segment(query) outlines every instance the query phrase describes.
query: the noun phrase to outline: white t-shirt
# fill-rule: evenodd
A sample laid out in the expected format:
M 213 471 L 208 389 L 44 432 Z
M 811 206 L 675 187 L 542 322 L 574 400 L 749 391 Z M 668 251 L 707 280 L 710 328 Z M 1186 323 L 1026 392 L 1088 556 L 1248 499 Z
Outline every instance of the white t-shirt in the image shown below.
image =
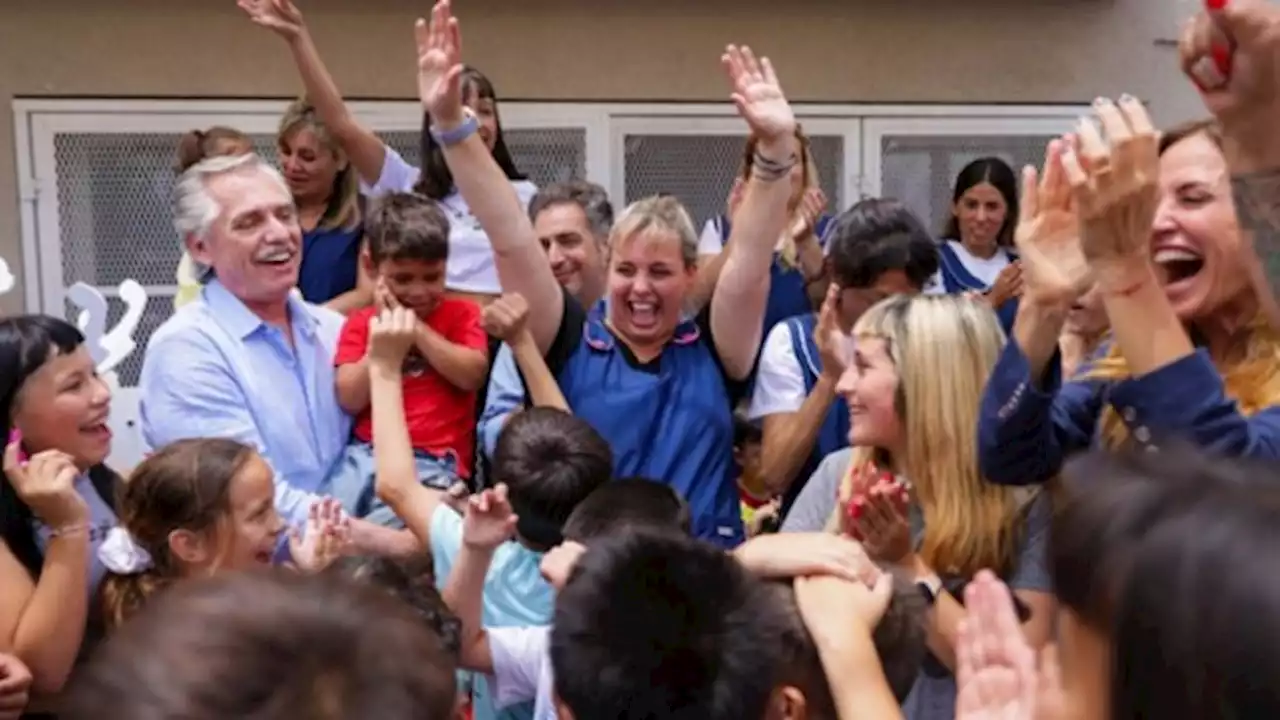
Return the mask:
M 958 240 L 945 240 L 947 245 L 967 271 L 989 288 L 995 283 L 1000 273 L 1010 264 L 1011 260 L 1007 251 L 1001 248 L 989 258 L 983 258 L 972 255 Z M 946 291 L 942 279 L 942 272 L 940 268 L 926 285 L 924 292 L 928 294 L 945 294 Z
M 494 673 L 491 682 L 496 708 L 500 709 L 534 700 L 534 720 L 556 720 L 552 663 L 550 657 L 549 626 L 488 628 L 487 632 Z
M 723 249 L 723 231 L 720 218 L 716 217 L 707 221 L 699 237 L 698 250 L 698 255 L 718 255 Z
M 492 247 L 487 236 L 460 194 L 455 191 L 438 203 L 450 221 L 449 251 L 446 282 L 448 288 L 455 291 L 496 295 L 501 293 Z M 410 192 L 420 177 L 420 169 L 411 165 L 394 149 L 385 146 L 384 162 L 378 182 L 370 186 L 361 181 L 361 192 L 371 198 L 390 192 Z M 528 181 L 514 181 L 513 186 L 525 211 L 537 190 L 537 186 Z
M 796 355 L 791 324 L 787 322 L 780 322 L 771 328 L 762 347 L 756 381 L 748 412 L 748 419 L 753 420 L 780 413 L 793 413 L 799 411 L 807 396 L 802 360 Z

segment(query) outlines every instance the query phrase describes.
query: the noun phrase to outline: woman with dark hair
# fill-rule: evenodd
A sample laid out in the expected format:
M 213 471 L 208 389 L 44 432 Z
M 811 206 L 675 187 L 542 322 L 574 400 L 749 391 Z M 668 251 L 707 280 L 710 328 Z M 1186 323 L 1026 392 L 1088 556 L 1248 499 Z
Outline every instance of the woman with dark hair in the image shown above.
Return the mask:
M 269 29 L 287 41 L 315 111 L 359 175 L 362 191 L 371 198 L 385 193 L 413 191 L 437 201 L 450 220 L 450 237 L 446 284 L 451 293 L 484 304 L 502 293 L 489 240 L 467 203 L 458 192 L 440 146 L 441 138 L 431 134 L 431 117 L 424 115 L 422 138 L 422 169 L 413 167 L 371 131 L 360 125 L 348 110 L 309 33 L 300 10 L 289 0 L 239 0 L 239 5 L 255 23 Z M 462 73 L 463 101 L 477 125 L 477 131 L 511 184 L 526 209 L 538 188 L 518 171 L 503 138 L 496 94 L 491 82 L 477 70 L 468 66 Z
M 9 440 L 5 456 L 5 476 L 0 483 L 0 652 L 13 652 L 33 670 L 37 693 L 57 692 L 68 677 L 86 634 L 89 599 L 105 573 L 96 553 L 108 531 L 118 523 L 112 506 L 117 476 L 102 465 L 111 450 L 111 434 L 107 424 L 111 393 L 99 378 L 81 333 L 66 321 L 46 316 L 28 315 L 0 320 L 0 408 Z
M 1000 316 L 1005 330 L 1011 329 L 1016 310 L 1015 299 L 1021 295 L 1021 278 L 1013 243 L 1019 212 L 1016 175 L 1007 163 L 997 157 L 984 157 L 971 162 L 960 171 L 954 183 L 952 205 L 939 247 L 940 269 L 933 290 L 947 293 L 980 292 Z

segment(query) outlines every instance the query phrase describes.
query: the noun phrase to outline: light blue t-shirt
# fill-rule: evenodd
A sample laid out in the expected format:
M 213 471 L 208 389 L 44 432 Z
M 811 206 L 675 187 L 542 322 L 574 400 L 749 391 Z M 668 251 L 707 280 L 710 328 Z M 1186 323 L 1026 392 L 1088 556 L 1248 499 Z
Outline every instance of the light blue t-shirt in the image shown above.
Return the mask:
M 117 517 L 105 500 L 101 498 L 91 480 L 86 474 L 76 479 L 75 488 L 88 505 L 90 526 L 88 594 L 91 600 L 95 595 L 106 571 L 98 556 L 98 550 L 111 529 L 118 524 Z M 46 552 L 51 538 L 52 529 L 36 518 L 33 522 L 37 545 L 42 555 Z
M 533 551 L 514 541 L 508 541 L 496 550 L 485 581 L 481 622 L 485 628 L 523 627 L 549 624 L 553 615 L 555 595 L 554 590 L 542 577 L 540 569 L 542 554 Z M 463 517 L 447 506 L 440 505 L 431 519 L 430 540 L 437 586 L 443 590 L 462 545 Z M 532 720 L 534 706 L 530 703 L 497 711 L 493 694 L 484 675 L 471 674 L 474 720 Z

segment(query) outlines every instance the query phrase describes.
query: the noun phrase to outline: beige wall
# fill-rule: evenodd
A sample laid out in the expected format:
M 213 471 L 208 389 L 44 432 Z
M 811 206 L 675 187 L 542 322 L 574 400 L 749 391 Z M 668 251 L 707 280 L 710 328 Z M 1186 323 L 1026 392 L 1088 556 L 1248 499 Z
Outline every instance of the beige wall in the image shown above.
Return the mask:
M 773 56 L 792 99 L 806 101 L 1010 103 L 1079 102 L 1127 90 L 1149 100 L 1161 122 L 1180 120 L 1199 112 L 1194 98 L 1177 73 L 1173 51 L 1155 46 L 1155 39 L 1172 37 L 1185 0 L 514 0 L 455 0 L 466 33 L 466 57 L 494 78 L 502 97 L 526 100 L 721 100 L 727 95 L 715 58 L 727 41 L 751 43 Z M 0 103 L 7 108 L 14 97 L 101 96 L 168 97 L 284 97 L 296 94 L 298 83 L 281 42 L 243 19 L 232 0 L 7 0 L 0 5 Z M 402 98 L 414 93 L 411 21 L 430 7 L 427 0 L 299 0 L 338 81 L 349 97 Z M 12 114 L 0 112 L 0 253 L 17 272 L 21 267 Z M 0 302 L 0 311 L 20 308 L 21 286 Z

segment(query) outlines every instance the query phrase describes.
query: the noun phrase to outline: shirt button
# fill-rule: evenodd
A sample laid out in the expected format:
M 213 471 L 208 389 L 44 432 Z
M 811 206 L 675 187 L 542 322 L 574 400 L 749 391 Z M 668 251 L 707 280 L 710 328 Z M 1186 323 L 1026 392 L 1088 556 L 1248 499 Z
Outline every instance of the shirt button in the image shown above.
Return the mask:
M 1149 430 L 1146 426 L 1140 426 L 1134 430 L 1134 436 L 1137 441 L 1145 445 L 1149 443 L 1151 439 L 1151 434 Z
M 1127 423 L 1132 423 L 1136 421 L 1137 417 L 1136 411 L 1131 407 L 1127 407 L 1122 410 L 1121 414 L 1123 419 Z

